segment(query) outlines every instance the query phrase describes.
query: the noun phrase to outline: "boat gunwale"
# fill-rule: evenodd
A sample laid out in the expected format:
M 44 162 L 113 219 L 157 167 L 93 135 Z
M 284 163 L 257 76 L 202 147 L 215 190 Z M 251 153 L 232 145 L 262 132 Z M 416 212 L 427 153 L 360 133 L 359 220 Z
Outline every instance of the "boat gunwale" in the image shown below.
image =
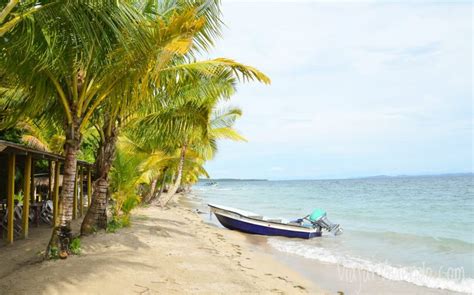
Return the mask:
M 221 208 L 214 205 L 208 204 L 209 207 L 214 208 L 233 213 L 245 218 L 252 220 L 280 225 L 295 227 L 295 228 L 309 230 L 309 232 L 316 231 L 317 231 L 317 229 L 312 227 L 306 227 L 298 225 L 286 223 L 281 223 L 270 221 L 266 221 L 268 220 L 254 218 L 243 215 L 240 213 L 230 210 Z M 215 211 L 214 214 L 216 214 Z

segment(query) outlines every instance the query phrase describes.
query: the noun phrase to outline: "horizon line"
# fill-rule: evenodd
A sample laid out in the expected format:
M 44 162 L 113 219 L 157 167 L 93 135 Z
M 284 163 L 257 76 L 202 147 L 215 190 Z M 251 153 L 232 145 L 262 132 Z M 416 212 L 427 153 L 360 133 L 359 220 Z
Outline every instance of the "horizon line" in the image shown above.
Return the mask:
M 410 174 L 388 175 L 383 175 L 385 174 L 377 175 L 361 176 L 353 177 L 331 178 L 293 178 L 283 179 L 261 178 L 237 178 L 233 177 L 211 178 L 200 178 L 199 181 L 224 180 L 247 181 L 299 181 L 322 180 L 347 180 L 356 179 L 379 178 L 392 178 L 415 177 L 424 177 L 447 176 L 461 176 L 474 175 L 474 172 L 453 172 L 451 173 L 447 173 L 425 174 Z

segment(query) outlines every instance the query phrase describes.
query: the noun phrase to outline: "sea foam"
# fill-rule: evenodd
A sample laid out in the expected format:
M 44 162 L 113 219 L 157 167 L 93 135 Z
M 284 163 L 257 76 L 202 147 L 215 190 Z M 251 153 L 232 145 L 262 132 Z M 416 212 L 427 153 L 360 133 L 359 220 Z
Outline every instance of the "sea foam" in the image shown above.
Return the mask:
M 346 268 L 374 273 L 386 279 L 397 281 L 405 281 L 420 286 L 442 289 L 471 294 L 474 294 L 474 278 L 468 278 L 456 277 L 455 273 L 449 271 L 448 269 L 435 271 L 429 268 L 421 267 L 411 267 L 395 266 L 385 262 L 381 263 L 355 257 L 334 253 L 328 249 L 323 248 L 299 241 L 288 241 L 277 238 L 271 238 L 267 241 L 271 246 L 280 251 L 298 255 L 310 259 L 342 266 Z M 345 279 L 341 274 L 341 279 Z

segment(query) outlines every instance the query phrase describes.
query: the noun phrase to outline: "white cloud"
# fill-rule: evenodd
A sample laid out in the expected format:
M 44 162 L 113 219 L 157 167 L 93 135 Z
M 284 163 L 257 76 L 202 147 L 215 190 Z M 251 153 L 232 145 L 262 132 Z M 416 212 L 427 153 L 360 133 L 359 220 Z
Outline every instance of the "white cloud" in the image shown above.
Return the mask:
M 272 77 L 272 86 L 249 84 L 241 86 L 233 102 L 243 108 L 245 114 L 236 126 L 250 141 L 247 145 L 225 144 L 216 162 L 211 164 L 211 173 L 220 166 L 233 165 L 229 160 L 238 153 L 241 157 L 258 158 L 266 153 L 281 156 L 293 153 L 285 163 L 277 163 L 287 173 L 292 174 L 292 162 L 316 161 L 316 155 L 353 156 L 348 160 L 333 159 L 331 163 L 309 171 L 307 177 L 316 177 L 326 170 L 341 168 L 347 174 L 361 174 L 355 164 L 364 154 L 373 154 L 364 168 L 376 174 L 379 169 L 407 171 L 445 170 L 456 171 L 468 169 L 471 158 L 472 110 L 472 12 L 472 3 L 413 4 L 408 2 L 383 4 L 366 2 L 360 3 L 306 2 L 223 2 L 224 20 L 228 27 L 212 56 L 226 56 L 257 67 Z M 249 168 L 245 166 L 234 170 L 235 176 L 254 176 L 258 167 Z M 269 157 L 261 159 L 263 167 L 274 167 L 276 159 Z M 398 157 L 398 167 L 394 166 L 388 154 Z M 347 161 L 354 161 L 354 167 L 346 169 Z M 312 155 L 300 155 L 301 151 L 312 151 Z M 448 161 L 448 154 L 457 155 Z

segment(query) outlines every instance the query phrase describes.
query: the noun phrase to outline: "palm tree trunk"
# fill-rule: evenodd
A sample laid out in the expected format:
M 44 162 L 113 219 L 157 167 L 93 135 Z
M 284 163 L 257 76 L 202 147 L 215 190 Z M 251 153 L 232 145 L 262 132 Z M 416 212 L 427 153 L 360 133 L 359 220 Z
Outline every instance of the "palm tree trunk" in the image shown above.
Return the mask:
M 150 185 L 150 189 L 146 196 L 145 195 L 144 203 L 147 204 L 152 200 L 154 195 L 155 195 L 156 191 L 157 184 L 158 180 L 156 177 L 155 179 L 153 179 Z
M 177 176 L 175 182 L 171 188 L 169 188 L 167 193 L 161 197 L 161 201 L 160 203 L 161 207 L 164 207 L 171 199 L 175 194 L 179 187 L 180 186 L 182 177 L 185 158 L 187 146 L 188 145 L 184 144 L 181 150 L 180 160 L 178 165 L 178 169 Z
M 81 234 L 86 235 L 90 234 L 99 229 L 107 229 L 107 201 L 109 182 L 109 174 L 115 157 L 116 147 L 116 143 L 118 135 L 118 129 L 115 123 L 108 120 L 107 119 L 103 126 L 104 132 L 104 138 L 98 150 L 98 153 L 95 165 L 96 173 L 96 180 L 93 184 L 93 191 L 91 205 L 86 214 L 81 226 Z
M 64 145 L 65 155 L 65 159 L 61 194 L 59 200 L 59 211 L 58 218 L 54 226 L 51 238 L 46 251 L 46 257 L 50 259 L 53 248 L 57 249 L 60 257 L 63 258 L 67 258 L 69 251 L 69 245 L 71 241 L 71 224 L 73 213 L 74 188 L 76 175 L 77 157 L 82 137 L 79 131 L 79 125 L 77 121 L 75 121 L 71 124 L 67 124 L 66 131 L 66 140 Z
M 166 183 L 167 173 L 168 168 L 166 167 L 163 171 L 163 177 L 162 184 L 158 193 L 158 194 L 154 196 L 154 200 L 155 198 L 160 199 L 161 196 L 165 188 Z

